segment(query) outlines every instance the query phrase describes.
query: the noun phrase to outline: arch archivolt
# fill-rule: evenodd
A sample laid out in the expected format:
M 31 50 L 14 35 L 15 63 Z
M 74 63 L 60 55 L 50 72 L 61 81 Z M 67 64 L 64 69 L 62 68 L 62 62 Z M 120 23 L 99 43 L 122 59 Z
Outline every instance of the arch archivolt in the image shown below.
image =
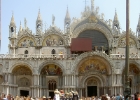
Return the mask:
M 61 69 L 63 74 L 65 73 L 64 67 L 60 62 L 54 61 L 56 62 L 52 61 L 45 61 L 47 62 L 42 62 L 44 63 L 40 64 L 38 72 L 40 74 L 42 69 L 47 65 L 52 64 L 56 65 Z
M 139 43 L 137 39 L 134 35 L 130 34 L 130 39 L 135 42 L 136 47 L 138 48 L 139 47 Z M 126 38 L 126 33 L 123 33 L 119 38 L 117 42 L 117 46 L 119 46 L 120 41 L 124 38 Z M 131 42 L 131 41 L 130 40 L 130 42 Z
M 89 29 L 92 30 L 90 29 L 95 30 L 102 32 L 106 37 L 109 42 L 110 45 L 110 40 L 114 38 L 113 37 L 110 31 L 103 26 L 99 24 L 95 23 L 87 23 L 85 24 L 84 24 L 80 26 L 73 31 L 72 38 L 74 38 L 78 37 L 79 34 L 84 31 Z
M 19 38 L 18 39 L 16 45 L 19 47 L 28 47 L 33 46 L 31 47 L 36 46 L 36 40 L 34 36 L 29 34 L 24 34 L 26 35 L 23 35 Z
M 93 79 L 97 81 L 101 87 L 106 85 L 104 84 L 106 83 L 105 80 L 105 78 L 100 74 L 96 72 L 91 72 L 87 73 L 85 76 L 84 75 L 80 81 L 80 87 L 84 88 L 87 84 L 88 80 Z
M 34 71 L 32 65 L 28 63 L 22 61 L 22 63 L 20 60 L 19 62 L 13 65 L 12 66 L 9 70 L 9 71 L 11 74 L 14 69 L 14 68 L 18 67 L 16 66 L 24 65 L 30 69 L 33 75 Z
M 18 83 L 17 83 L 19 87 L 29 87 L 31 85 L 31 81 L 29 77 L 28 78 L 26 77 L 21 77 L 18 79 Z
M 88 60 L 88 57 L 92 57 L 96 56 L 101 58 L 101 61 L 103 58 L 106 62 L 107 60 L 108 66 L 108 74 L 111 74 L 114 70 L 114 66 L 113 61 L 109 58 L 107 54 L 99 52 L 95 52 L 94 51 L 90 52 L 86 52 L 82 54 L 75 59 L 73 65 L 72 63 L 73 72 L 76 72 L 76 74 L 80 74 L 78 72 L 80 66 L 78 66 L 82 63 L 80 62 L 83 61 L 86 57 Z
M 58 45 L 65 45 L 66 43 L 64 35 L 63 37 L 62 34 L 48 33 L 50 34 L 44 34 L 44 36 L 42 38 L 43 42 L 42 40 L 42 45 L 44 46 L 48 45 L 46 46 L 53 46 L 53 45 L 49 45 L 45 44 L 48 42 L 46 41 L 53 42 L 57 43 L 58 44 L 54 44 L 54 46 L 59 44 L 58 43 L 60 44 Z M 60 43 L 61 42 L 63 43 Z
M 130 71 L 129 69 L 130 74 L 133 70 L 134 71 L 137 73 L 140 74 L 140 64 L 135 61 L 131 61 L 130 59 L 129 64 L 130 64 L 129 67 Z M 125 70 L 125 62 L 123 65 L 122 73 L 122 75 Z

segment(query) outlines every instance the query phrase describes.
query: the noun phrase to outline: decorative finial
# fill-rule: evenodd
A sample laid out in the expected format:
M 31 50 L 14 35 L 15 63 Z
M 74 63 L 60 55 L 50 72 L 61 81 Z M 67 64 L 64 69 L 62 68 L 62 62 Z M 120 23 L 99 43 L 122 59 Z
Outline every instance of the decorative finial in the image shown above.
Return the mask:
M 37 20 L 43 20 L 41 18 L 40 9 L 41 8 L 39 8 Z
M 94 12 L 94 0 L 91 0 L 91 12 Z
M 52 26 L 54 26 L 55 17 L 56 16 L 52 15 Z
M 14 14 L 12 10 L 12 15 L 10 25 L 15 25 L 14 16 Z
M 20 22 L 20 26 L 19 31 L 21 32 L 22 31 L 21 20 Z
M 118 20 L 118 17 L 116 7 L 115 9 L 115 13 L 114 20 Z
M 24 19 L 24 24 L 25 30 L 27 27 L 27 21 L 25 17 Z

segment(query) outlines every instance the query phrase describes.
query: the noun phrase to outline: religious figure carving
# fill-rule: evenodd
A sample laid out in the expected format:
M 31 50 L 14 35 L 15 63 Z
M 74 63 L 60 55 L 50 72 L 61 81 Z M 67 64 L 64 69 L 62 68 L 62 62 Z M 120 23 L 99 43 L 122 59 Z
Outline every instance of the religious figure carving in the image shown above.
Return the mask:
M 109 19 L 109 26 L 112 26 L 112 21 L 113 20 Z
M 62 71 L 58 66 L 54 65 L 48 65 L 42 69 L 41 74 L 46 75 L 61 75 L 62 73 Z
M 23 77 L 25 78 L 21 78 L 18 82 L 19 82 L 18 85 L 22 87 L 26 87 L 30 86 L 30 82 L 27 78 Z
M 125 47 L 126 46 L 126 42 L 125 38 L 123 38 L 119 41 L 119 45 L 118 43 L 119 47 Z M 134 40 L 130 38 L 129 41 L 129 45 L 130 47 L 134 47 L 136 45 Z
M 27 47 L 34 46 L 34 44 L 32 40 L 28 39 L 24 39 L 21 43 L 21 47 Z
M 81 66 L 80 66 L 79 70 L 79 74 L 83 74 L 89 71 L 90 70 L 92 70 L 100 72 L 102 74 L 106 74 L 107 72 L 107 70 L 105 66 L 103 66 L 105 65 L 101 63 L 96 61 L 95 62 L 91 60 L 92 61 L 86 61 L 80 65 L 83 65 Z M 89 63 L 90 62 L 92 63 Z
M 101 14 L 101 19 L 104 20 L 104 13 Z

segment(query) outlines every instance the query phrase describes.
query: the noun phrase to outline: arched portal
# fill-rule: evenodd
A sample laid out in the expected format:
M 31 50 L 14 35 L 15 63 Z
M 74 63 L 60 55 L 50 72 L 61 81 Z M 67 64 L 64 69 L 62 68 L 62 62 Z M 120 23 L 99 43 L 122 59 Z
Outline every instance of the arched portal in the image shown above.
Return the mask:
M 40 85 L 47 88 L 48 89 L 47 94 L 49 94 L 49 96 L 51 96 L 52 99 L 54 96 L 54 90 L 59 88 L 63 85 L 61 84 L 62 78 L 62 73 L 63 75 L 62 69 L 58 66 L 60 65 L 55 64 L 51 63 L 53 64 L 49 63 L 51 64 L 47 64 L 42 68 L 40 73 L 41 83 Z M 45 95 L 46 95 L 44 91 L 42 94 Z
M 110 91 L 109 88 L 111 84 L 111 76 L 112 78 L 111 73 L 112 71 L 111 66 L 107 60 L 100 56 L 96 55 L 92 56 L 89 56 L 85 58 L 84 58 L 79 62 L 78 67 L 78 74 L 80 77 L 80 83 L 79 85 L 82 89 L 83 87 L 83 91 L 82 95 L 91 97 L 92 96 L 98 96 L 102 95 L 106 93 L 110 94 L 111 93 L 111 89 Z M 85 90 L 85 94 L 84 92 Z
M 131 93 L 135 93 L 137 91 L 134 91 L 135 87 L 138 92 L 139 90 L 137 89 L 140 89 L 136 87 L 138 87 L 138 84 L 140 84 L 140 69 L 136 63 L 134 62 L 135 63 L 131 62 L 129 65 L 129 80 L 130 84 L 129 85 L 131 89 Z M 125 76 L 126 70 L 125 67 L 122 73 L 122 84 L 125 85 L 126 79 L 125 81 Z
M 89 77 L 85 80 L 86 96 L 89 97 L 96 96 L 100 93 L 98 92 L 103 92 L 98 90 L 100 90 L 101 83 L 100 79 L 94 76 L 91 76 Z
M 12 78 L 12 83 L 15 83 L 13 84 L 18 85 L 18 90 L 17 94 L 14 95 L 27 96 L 32 94 L 30 94 L 31 92 L 30 88 L 32 84 L 32 72 L 30 68 L 26 65 L 22 64 L 23 65 L 18 65 L 13 68 L 11 76 L 13 79 Z

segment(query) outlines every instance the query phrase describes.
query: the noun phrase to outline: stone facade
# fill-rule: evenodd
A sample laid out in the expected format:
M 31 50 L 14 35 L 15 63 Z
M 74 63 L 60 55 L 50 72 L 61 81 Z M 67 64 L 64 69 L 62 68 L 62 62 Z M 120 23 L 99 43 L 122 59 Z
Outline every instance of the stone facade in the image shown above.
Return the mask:
M 111 95 L 119 93 L 123 94 L 125 83 L 125 35 L 126 35 L 125 31 L 120 32 L 119 20 L 118 19 L 117 12 L 115 12 L 114 20 L 104 21 L 104 14 L 98 15 L 98 8 L 94 9 L 94 4 L 93 0 L 91 0 L 91 10 L 87 6 L 80 19 L 73 18 L 72 22 L 67 8 L 67 11 L 64 23 L 64 33 L 56 26 L 54 22 L 55 17 L 53 16 L 52 22 L 52 26 L 43 32 L 42 29 L 43 26 L 40 12 L 39 10 L 38 16 L 36 22 L 36 34 L 33 34 L 31 30 L 26 26 L 27 22 L 25 18 L 25 27 L 20 26 L 18 33 L 16 33 L 16 26 L 13 15 L 9 27 L 9 54 L 3 55 L 5 54 L 0 54 L 0 91 L 9 94 L 9 93 L 15 96 L 18 95 L 23 95 L 27 94 L 33 97 L 40 97 L 44 95 L 49 96 L 53 96 L 54 89 L 62 89 L 66 92 L 74 91 L 78 91 L 80 97 L 85 96 L 97 95 L 99 96 L 107 93 Z M 130 39 L 129 43 L 130 55 L 130 63 L 129 70 L 131 92 L 134 93 L 140 90 L 140 27 L 140 20 L 139 20 L 136 34 L 130 30 Z M 78 38 L 80 34 L 86 30 L 97 31 L 103 34 L 104 38 L 106 38 L 108 47 L 103 46 L 99 45 L 95 45 L 94 49 L 89 52 L 85 52 L 78 54 L 73 54 L 70 49 L 71 43 L 71 38 Z M 93 94 L 89 93 L 93 92 Z

